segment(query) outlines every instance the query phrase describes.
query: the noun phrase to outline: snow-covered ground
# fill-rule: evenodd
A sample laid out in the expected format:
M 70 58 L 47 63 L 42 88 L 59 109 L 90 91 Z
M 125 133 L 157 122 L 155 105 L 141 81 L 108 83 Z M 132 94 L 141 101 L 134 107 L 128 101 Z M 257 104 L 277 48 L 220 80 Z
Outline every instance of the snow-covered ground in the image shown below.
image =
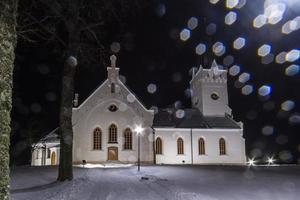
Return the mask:
M 128 166 L 125 168 L 111 168 L 107 167 L 93 168 L 88 168 L 74 167 L 74 180 L 61 183 L 55 182 L 57 174 L 57 167 L 19 167 L 12 170 L 11 175 L 11 191 L 13 200 L 100 200 L 104 199 L 111 200 L 133 200 L 140 199 L 146 200 L 150 199 L 157 200 L 227 200 L 300 200 L 300 166 L 258 167 L 253 168 L 233 166 L 142 166 L 139 174 L 135 166 Z

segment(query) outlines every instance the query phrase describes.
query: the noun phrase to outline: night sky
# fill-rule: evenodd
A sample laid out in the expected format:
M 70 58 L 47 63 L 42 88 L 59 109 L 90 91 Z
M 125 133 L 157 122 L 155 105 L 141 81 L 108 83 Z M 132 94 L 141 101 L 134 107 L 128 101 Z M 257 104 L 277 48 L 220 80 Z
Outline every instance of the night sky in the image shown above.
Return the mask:
M 299 133 L 300 115 L 300 97 L 299 93 L 300 79 L 299 71 L 294 67 L 291 73 L 287 73 L 287 68 L 293 64 L 299 66 L 299 58 L 291 62 L 277 63 L 276 56 L 284 51 L 289 52 L 300 47 L 299 38 L 300 34 L 299 30 L 288 34 L 283 34 L 280 29 L 286 22 L 300 15 L 300 5 L 287 4 L 282 20 L 273 25 L 268 24 L 260 28 L 253 28 L 253 20 L 260 14 L 264 13 L 263 0 L 248 0 L 244 7 L 231 9 L 227 8 L 224 1 L 213 4 L 208 1 L 184 0 L 173 0 L 165 1 L 153 0 L 143 4 L 142 8 L 136 14 L 126 17 L 124 25 L 120 28 L 117 19 L 109 21 L 105 26 L 107 33 L 103 42 L 104 49 L 90 53 L 97 60 L 87 65 L 79 60 L 79 64 L 76 74 L 76 91 L 79 95 L 80 102 L 84 101 L 106 78 L 106 68 L 111 54 L 116 54 L 118 58 L 117 62 L 122 78 L 126 80 L 126 84 L 148 108 L 155 106 L 161 108 L 172 106 L 184 108 L 190 107 L 189 82 L 191 78 L 191 69 L 201 64 L 209 68 L 211 60 L 215 59 L 222 67 L 229 69 L 235 65 L 239 65 L 240 73 L 228 75 L 229 105 L 233 111 L 234 120 L 244 122 L 244 136 L 246 140 L 247 157 L 257 157 L 261 163 L 265 161 L 266 156 L 273 156 L 280 163 L 300 163 L 300 137 Z M 14 95 L 13 102 L 14 106 L 12 115 L 13 123 L 12 145 L 11 149 L 13 164 L 19 164 L 28 163 L 30 152 L 28 144 L 36 141 L 58 126 L 62 63 L 53 49 L 53 44 L 41 40 L 33 43 L 19 40 L 16 52 L 16 65 L 14 81 Z M 274 58 L 269 55 L 263 59 L 257 54 L 258 48 L 265 44 L 270 45 Z M 225 47 L 225 54 L 217 56 L 212 50 L 212 46 L 217 42 L 221 42 Z M 231 11 L 236 13 L 237 19 L 232 25 L 224 24 L 224 18 Z M 239 37 L 245 38 L 245 46 L 239 50 L 233 48 L 233 41 Z M 204 54 L 198 55 L 195 50 L 200 42 L 206 45 L 206 50 Z M 265 96 L 259 95 L 258 90 L 265 85 L 271 89 L 269 94 Z M 154 93 L 148 92 L 149 84 L 153 84 L 157 87 Z M 245 95 L 241 89 L 246 86 L 254 89 Z M 190 33 L 190 38 L 180 38 L 180 35 L 186 37 L 186 33 Z M 30 133 L 33 137 L 32 141 L 27 141 Z

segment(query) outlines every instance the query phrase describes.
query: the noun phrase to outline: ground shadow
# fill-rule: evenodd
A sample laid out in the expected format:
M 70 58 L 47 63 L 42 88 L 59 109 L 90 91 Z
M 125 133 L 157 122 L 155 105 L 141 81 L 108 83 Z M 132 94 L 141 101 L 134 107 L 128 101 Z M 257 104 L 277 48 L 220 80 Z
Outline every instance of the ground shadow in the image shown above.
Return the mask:
M 56 186 L 60 185 L 63 183 L 56 181 L 54 181 L 43 185 L 39 185 L 27 188 L 13 189 L 10 190 L 10 191 L 12 194 L 19 193 L 32 192 L 39 191 L 55 187 Z

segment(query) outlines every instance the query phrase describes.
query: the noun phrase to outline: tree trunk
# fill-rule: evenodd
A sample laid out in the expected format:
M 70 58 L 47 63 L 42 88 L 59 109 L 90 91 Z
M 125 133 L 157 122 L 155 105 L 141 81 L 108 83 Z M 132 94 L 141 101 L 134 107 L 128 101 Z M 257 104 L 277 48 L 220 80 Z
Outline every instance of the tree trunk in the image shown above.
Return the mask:
M 60 129 L 60 159 L 59 168 L 58 181 L 73 180 L 73 166 L 72 168 L 73 160 L 72 161 L 73 153 L 73 138 L 72 115 L 73 102 L 74 86 L 74 81 L 75 69 L 77 65 L 77 56 L 78 54 L 80 34 L 78 25 L 79 15 L 79 5 L 78 1 L 67 0 L 65 5 L 66 11 L 64 23 L 67 33 L 67 39 L 68 37 L 67 46 L 65 52 L 65 62 L 63 71 L 62 86 L 61 96 L 60 115 L 60 119 L 59 123 Z
M 13 68 L 15 56 L 14 51 L 16 44 L 16 19 L 17 1 L 9 0 L 2 0 L 0 3 L 0 199 L 5 200 L 9 199 L 9 153 L 10 133 L 11 129 L 10 126 L 11 120 L 10 115 L 12 104 L 12 82 Z

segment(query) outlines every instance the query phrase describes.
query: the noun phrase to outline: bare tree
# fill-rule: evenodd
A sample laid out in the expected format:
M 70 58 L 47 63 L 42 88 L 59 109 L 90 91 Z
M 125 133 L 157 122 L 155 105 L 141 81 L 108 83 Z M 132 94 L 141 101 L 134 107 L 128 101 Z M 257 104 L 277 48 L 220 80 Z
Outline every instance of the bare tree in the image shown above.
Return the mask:
M 74 75 L 77 67 L 82 63 L 87 64 L 100 56 L 103 63 L 104 62 L 105 48 L 103 44 L 107 34 L 111 22 L 114 22 L 120 31 L 125 25 L 124 21 L 129 14 L 136 14 L 142 1 L 130 0 L 113 0 L 109 1 L 101 0 L 91 0 L 87 1 L 81 0 L 26 0 L 22 2 L 22 16 L 20 19 L 19 33 L 20 37 L 29 42 L 36 42 L 37 39 L 56 44 L 55 48 L 61 55 L 61 62 L 63 66 L 62 83 L 59 121 L 61 149 L 60 150 L 60 159 L 58 181 L 70 180 L 73 178 L 72 163 L 73 140 L 72 117 L 72 107 L 74 88 Z

